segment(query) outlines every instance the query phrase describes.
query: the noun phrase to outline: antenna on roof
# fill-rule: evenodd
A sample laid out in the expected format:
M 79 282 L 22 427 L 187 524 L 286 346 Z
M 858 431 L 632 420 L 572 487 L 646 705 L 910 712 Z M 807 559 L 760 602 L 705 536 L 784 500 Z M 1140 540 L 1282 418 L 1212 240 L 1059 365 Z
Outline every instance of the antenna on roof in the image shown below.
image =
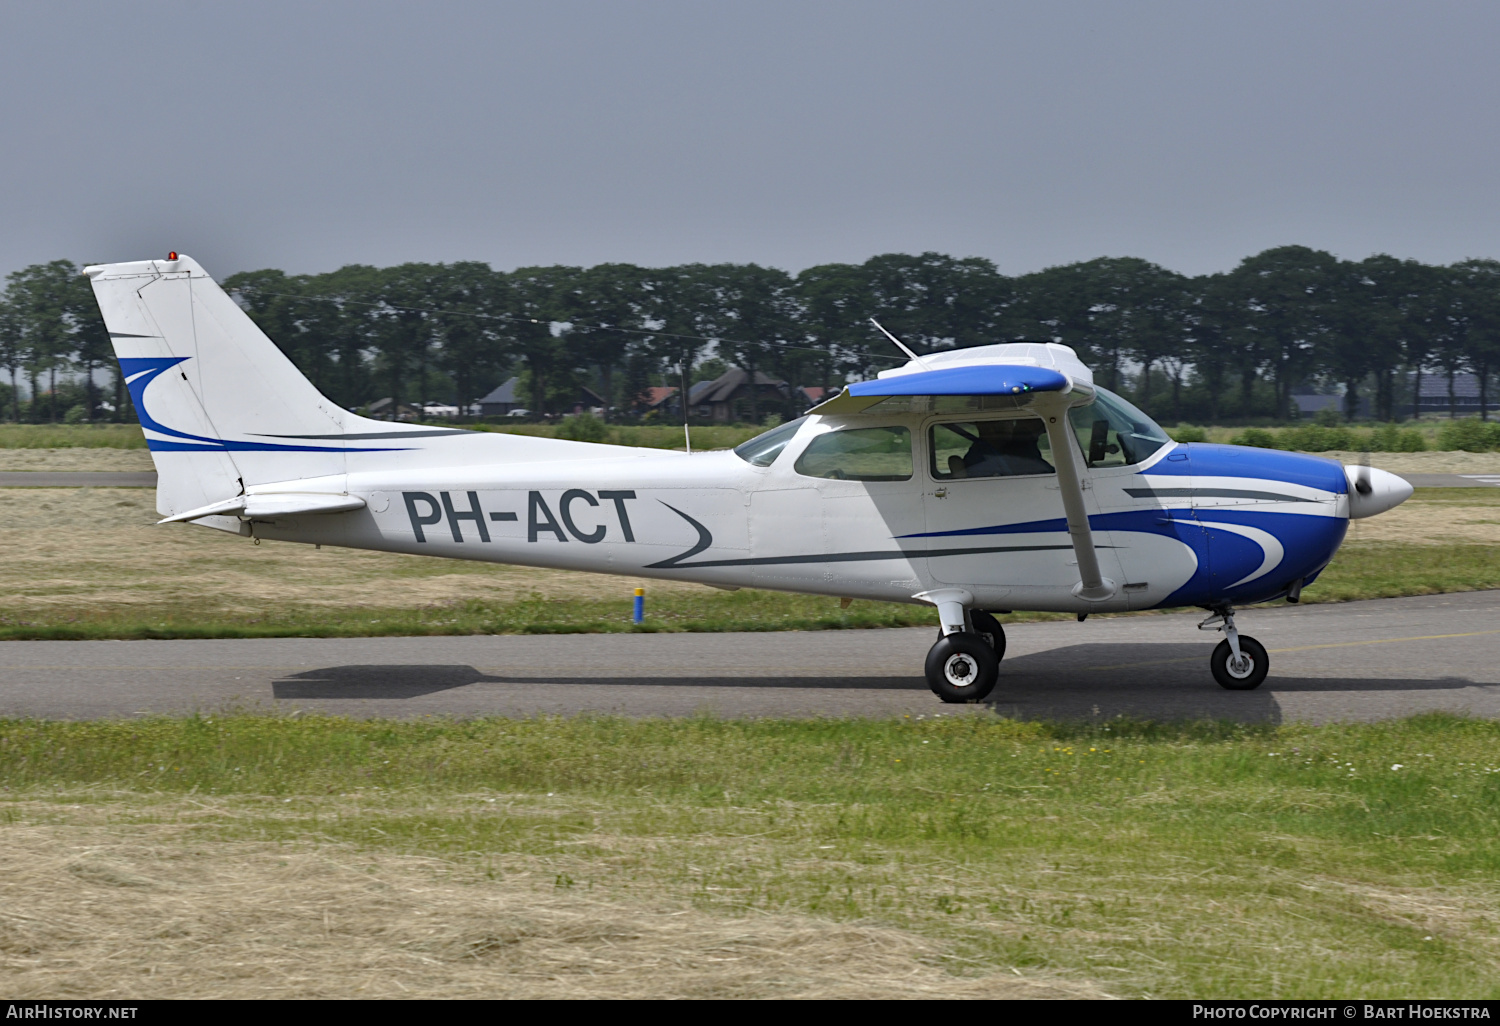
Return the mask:
M 680 403 L 682 410 L 686 453 L 691 456 L 691 440 L 689 422 L 688 391 L 688 371 L 689 363 L 686 349 L 684 349 L 680 365 L 681 381 Z
M 875 318 L 871 317 L 869 321 L 899 349 L 911 359 L 924 369 L 930 369 L 922 358 L 881 325 Z

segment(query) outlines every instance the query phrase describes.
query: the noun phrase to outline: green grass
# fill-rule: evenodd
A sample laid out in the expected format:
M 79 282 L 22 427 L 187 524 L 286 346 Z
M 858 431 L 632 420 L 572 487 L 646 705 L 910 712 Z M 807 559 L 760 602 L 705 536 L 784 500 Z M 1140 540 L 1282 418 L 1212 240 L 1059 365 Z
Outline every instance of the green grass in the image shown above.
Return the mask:
M 1473 417 L 1452 419 L 1427 413 L 1421 421 L 1405 420 L 1396 425 L 1370 422 L 1323 424 L 1310 420 L 1289 424 L 1267 423 L 1253 427 L 1200 426 L 1183 423 L 1166 427 L 1168 434 L 1180 441 L 1204 441 L 1223 444 L 1245 444 L 1263 447 L 1315 451 L 1334 449 L 1357 451 L 1368 448 L 1372 452 L 1439 451 L 1487 451 L 1496 447 L 1494 422 L 1484 423 Z
M 140 427 L 136 424 L 82 424 L 78 425 L 18 424 L 0 424 L 0 449 L 112 448 L 117 449 L 146 449 L 147 445 Z
M 224 840 L 299 841 L 428 854 L 485 868 L 524 855 L 565 888 L 689 902 L 714 913 L 786 912 L 899 926 L 945 942 L 954 972 L 1021 968 L 1089 979 L 1120 995 L 1171 997 L 1496 997 L 1500 887 L 1500 724 L 1440 715 L 1362 726 L 1105 723 L 1051 726 L 970 715 L 897 720 L 725 721 L 596 718 L 401 722 L 224 714 L 200 718 L 80 722 L 0 721 L 0 813 L 9 822 L 173 823 L 177 844 Z
M 1500 546 L 1482 544 L 1414 545 L 1391 543 L 1364 543 L 1343 547 L 1330 566 L 1302 595 L 1303 603 L 1332 602 L 1495 589 L 1500 588 Z

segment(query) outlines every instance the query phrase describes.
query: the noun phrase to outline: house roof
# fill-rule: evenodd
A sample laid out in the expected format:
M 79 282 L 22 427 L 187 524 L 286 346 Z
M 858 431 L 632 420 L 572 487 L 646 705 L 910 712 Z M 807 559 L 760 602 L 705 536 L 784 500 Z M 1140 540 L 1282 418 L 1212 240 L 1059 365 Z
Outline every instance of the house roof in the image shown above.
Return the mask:
M 649 407 L 656 407 L 678 392 L 678 388 L 667 386 L 650 386 L 642 392 L 640 397 Z
M 709 386 L 700 392 L 697 385 L 690 390 L 690 403 L 729 401 L 735 391 L 748 385 L 750 379 L 747 372 L 739 368 L 731 368 L 713 382 L 705 383 Z M 755 386 L 785 387 L 786 382 L 759 371 L 755 371 Z
M 519 379 L 513 376 L 490 392 L 490 393 L 477 401 L 482 404 L 515 404 L 521 401 L 516 397 L 516 389 Z

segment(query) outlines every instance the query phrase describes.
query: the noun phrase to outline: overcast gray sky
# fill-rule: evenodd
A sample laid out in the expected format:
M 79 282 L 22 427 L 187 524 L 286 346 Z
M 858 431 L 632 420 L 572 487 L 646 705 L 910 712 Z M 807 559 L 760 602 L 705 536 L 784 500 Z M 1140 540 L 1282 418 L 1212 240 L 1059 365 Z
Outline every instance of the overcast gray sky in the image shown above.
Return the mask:
M 801 0 L 537 0 L 533 2 L 0 2 L 0 273 L 42 259 L 121 260 L 190 252 L 218 276 L 265 266 L 306 273 L 357 263 L 482 259 L 500 268 L 547 263 L 752 261 L 789 268 L 925 250 L 991 258 L 1010 274 L 1103 255 L 1138 255 L 1191 274 L 1225 269 L 1264 247 L 1299 242 L 1355 259 L 1377 251 L 1434 262 L 1500 255 L 1500 3 L 1360 2 Z

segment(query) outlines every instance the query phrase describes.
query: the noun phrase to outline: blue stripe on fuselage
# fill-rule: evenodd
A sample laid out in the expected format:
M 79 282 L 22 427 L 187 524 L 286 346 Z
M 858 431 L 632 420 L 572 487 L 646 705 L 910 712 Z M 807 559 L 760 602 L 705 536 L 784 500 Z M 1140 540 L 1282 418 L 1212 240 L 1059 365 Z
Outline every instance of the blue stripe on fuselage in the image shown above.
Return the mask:
M 1224 600 L 1243 605 L 1276 597 L 1295 581 L 1311 579 L 1329 563 L 1346 534 L 1348 521 L 1343 517 L 1288 513 L 1242 507 L 1221 507 L 1199 510 L 1191 521 L 1184 517 L 1170 534 L 1193 547 L 1199 566 L 1192 577 L 1158 605 L 1162 607 L 1185 605 L 1210 605 Z M 1275 537 L 1284 550 L 1281 561 L 1262 575 L 1240 586 L 1232 585 L 1255 572 L 1264 562 L 1266 550 L 1251 538 L 1214 527 L 1218 524 L 1240 525 L 1259 529 Z
M 1215 507 L 1196 511 L 1185 508 L 1136 510 L 1090 515 L 1091 530 L 1116 532 L 1121 559 L 1128 559 L 1128 541 L 1120 534 L 1143 533 L 1176 539 L 1192 549 L 1197 565 L 1193 576 L 1158 606 L 1211 605 L 1225 600 L 1241 604 L 1262 601 L 1282 593 L 1292 582 L 1315 575 L 1327 564 L 1343 540 L 1347 525 L 1345 518 L 1244 507 Z M 899 538 L 925 538 L 1019 534 L 1066 533 L 1065 518 L 947 531 L 910 534 Z M 1263 563 L 1266 549 L 1248 537 L 1225 530 L 1214 530 L 1215 523 L 1250 526 L 1273 535 L 1285 550 L 1282 560 L 1263 575 L 1234 588 L 1230 586 L 1255 572 Z

